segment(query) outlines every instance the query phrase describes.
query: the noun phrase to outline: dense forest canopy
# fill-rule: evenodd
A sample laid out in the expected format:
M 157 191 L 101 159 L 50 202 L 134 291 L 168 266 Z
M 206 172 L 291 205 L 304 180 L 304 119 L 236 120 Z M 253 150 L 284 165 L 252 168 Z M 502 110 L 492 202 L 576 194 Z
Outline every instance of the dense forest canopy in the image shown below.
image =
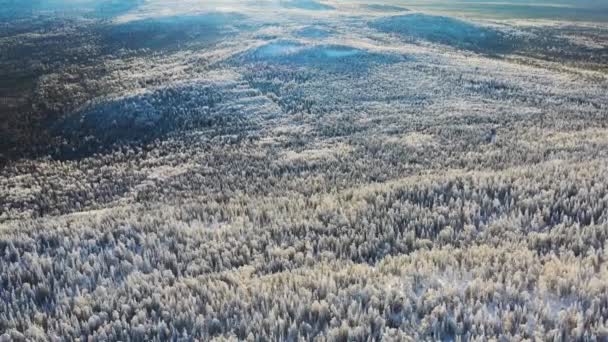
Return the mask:
M 604 341 L 608 339 L 608 8 L 603 1 L 274 0 L 76 0 L 24 1 L 0 0 L 0 341 L 237 341 L 484 341 L 489 340 Z

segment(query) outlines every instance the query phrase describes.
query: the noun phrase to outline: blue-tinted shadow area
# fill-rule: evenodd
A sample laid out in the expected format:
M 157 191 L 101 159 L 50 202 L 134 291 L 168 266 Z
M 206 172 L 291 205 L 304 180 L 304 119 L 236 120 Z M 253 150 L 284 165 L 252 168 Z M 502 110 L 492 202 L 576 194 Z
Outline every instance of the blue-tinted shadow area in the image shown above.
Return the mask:
M 133 49 L 140 49 L 144 48 L 156 50 L 164 49 L 183 48 L 183 44 L 194 43 L 199 46 L 205 46 L 216 42 L 230 34 L 236 33 L 238 29 L 245 28 L 242 22 L 246 18 L 242 15 L 233 13 L 208 13 L 194 16 L 180 16 L 153 18 L 135 21 L 109 26 L 104 33 L 104 38 L 106 45 L 113 50 L 122 48 Z
M 448 17 L 427 15 L 425 14 L 410 14 L 381 18 L 371 23 L 371 26 L 381 31 L 397 34 L 403 36 L 452 46 L 479 52 L 492 53 L 505 53 L 510 51 L 513 46 L 513 42 L 501 32 L 490 28 L 480 26 L 457 19 Z
M 332 35 L 332 33 L 330 30 L 320 27 L 313 26 L 309 26 L 302 29 L 296 32 L 296 35 L 303 38 L 308 38 L 317 39 L 326 38 Z
M 318 11 L 329 10 L 333 10 L 334 7 L 327 5 L 321 3 L 313 0 L 290 0 L 282 2 L 283 7 L 288 8 L 301 9 Z
M 244 119 L 240 112 L 217 112 L 225 95 L 219 88 L 207 85 L 191 84 L 176 87 L 159 89 L 145 94 L 130 96 L 114 100 L 107 100 L 93 104 L 58 121 L 52 127 L 52 136 L 60 137 L 68 143 L 59 150 L 56 156 L 61 159 L 70 159 L 79 158 L 111 149 L 115 145 L 127 143 L 145 143 L 164 136 L 173 131 L 181 129 L 221 126 L 227 126 L 231 121 Z

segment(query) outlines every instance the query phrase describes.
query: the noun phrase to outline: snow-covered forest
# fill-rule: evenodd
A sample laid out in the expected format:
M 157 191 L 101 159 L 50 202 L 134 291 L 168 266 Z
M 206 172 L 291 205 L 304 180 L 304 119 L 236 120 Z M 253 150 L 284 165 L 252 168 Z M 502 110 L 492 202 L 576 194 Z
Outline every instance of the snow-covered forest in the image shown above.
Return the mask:
M 225 0 L 76 1 L 8 2 L 0 13 L 0 341 L 410 341 L 433 340 L 466 341 L 608 341 L 608 100 L 608 7 L 589 0 L 576 4 L 579 18 L 572 18 L 572 3 L 540 4 L 522 13 L 520 2 L 462 7 L 402 1 Z

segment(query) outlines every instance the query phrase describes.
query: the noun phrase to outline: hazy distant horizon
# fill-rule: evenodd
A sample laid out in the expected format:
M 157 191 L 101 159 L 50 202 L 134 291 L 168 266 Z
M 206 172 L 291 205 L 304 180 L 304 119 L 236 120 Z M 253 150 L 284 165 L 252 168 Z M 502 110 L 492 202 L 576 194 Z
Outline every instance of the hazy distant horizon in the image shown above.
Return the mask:
M 538 1 L 514 0 L 456 0 L 452 1 L 430 0 L 415 0 L 411 1 L 391 0 L 377 0 L 373 1 L 357 0 L 338 1 L 337 4 L 379 4 L 396 5 L 417 10 L 450 13 L 489 18 L 504 19 L 535 19 L 558 20 L 592 21 L 603 22 L 608 21 L 608 2 L 599 0 L 542 0 Z M 134 10 L 141 5 L 146 5 L 150 3 L 163 4 L 162 0 L 147 2 L 143 0 L 52 0 L 48 1 L 36 0 L 19 1 L 15 0 L 5 0 L 4 4 L 0 4 L 0 17 L 8 18 L 32 15 L 74 15 L 84 13 L 95 16 L 112 16 Z M 241 3 L 249 5 L 276 3 L 282 2 L 278 0 L 249 0 Z M 330 4 L 335 1 L 325 1 Z

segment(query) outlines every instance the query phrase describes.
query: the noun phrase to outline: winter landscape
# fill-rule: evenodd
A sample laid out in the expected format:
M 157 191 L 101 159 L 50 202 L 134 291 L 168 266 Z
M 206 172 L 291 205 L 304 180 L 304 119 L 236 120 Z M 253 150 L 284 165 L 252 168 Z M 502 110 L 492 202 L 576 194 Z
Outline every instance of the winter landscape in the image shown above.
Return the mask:
M 608 3 L 599 0 L 511 1 L 393 0 L 0 0 L 0 341 L 608 341 Z

